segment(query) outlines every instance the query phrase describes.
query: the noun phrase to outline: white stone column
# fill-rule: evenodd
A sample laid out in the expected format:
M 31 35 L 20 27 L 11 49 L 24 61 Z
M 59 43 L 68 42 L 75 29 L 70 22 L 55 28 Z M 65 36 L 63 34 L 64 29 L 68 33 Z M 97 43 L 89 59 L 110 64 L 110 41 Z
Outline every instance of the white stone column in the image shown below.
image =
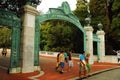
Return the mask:
M 94 60 L 93 59 L 93 28 L 90 26 L 91 27 L 87 26 L 89 27 L 84 27 L 84 28 L 86 31 L 86 54 L 89 53 L 90 53 L 90 59 L 89 60 L 90 64 L 93 64 Z
M 35 18 L 38 13 L 38 12 L 35 8 L 28 5 L 25 5 L 24 8 L 24 15 L 22 17 L 23 20 L 21 21 L 23 21 L 22 28 L 21 44 L 21 56 L 22 62 L 21 60 L 22 73 L 34 72 L 34 42 L 35 28 Z
M 96 32 L 98 33 L 96 33 L 100 39 L 100 62 L 104 62 L 105 52 L 105 36 L 104 38 L 105 32 L 102 30 L 98 31 Z

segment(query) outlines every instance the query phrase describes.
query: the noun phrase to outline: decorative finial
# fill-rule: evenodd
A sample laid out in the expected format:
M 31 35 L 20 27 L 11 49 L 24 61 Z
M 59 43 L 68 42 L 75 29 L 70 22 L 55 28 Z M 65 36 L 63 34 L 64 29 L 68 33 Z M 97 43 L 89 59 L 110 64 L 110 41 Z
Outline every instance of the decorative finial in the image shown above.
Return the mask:
M 88 16 L 86 19 L 85 17 L 85 21 L 88 27 L 89 25 L 90 27 L 91 20 L 90 16 L 89 18 Z
M 102 22 L 101 24 L 100 22 L 98 25 L 99 30 L 102 30 L 103 26 Z

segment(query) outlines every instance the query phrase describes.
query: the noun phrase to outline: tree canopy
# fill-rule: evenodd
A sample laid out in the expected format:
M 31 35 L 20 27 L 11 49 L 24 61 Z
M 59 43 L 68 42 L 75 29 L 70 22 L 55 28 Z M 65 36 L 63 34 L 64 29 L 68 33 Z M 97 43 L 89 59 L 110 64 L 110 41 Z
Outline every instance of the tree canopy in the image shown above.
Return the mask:
M 80 42 L 83 42 L 83 38 L 82 34 L 83 35 L 81 31 L 72 24 L 68 22 L 64 21 L 56 20 L 51 20 L 53 21 L 48 21 L 43 23 L 40 27 L 41 34 L 40 35 L 40 48 L 41 50 L 54 51 L 58 51 L 62 50 L 66 51 L 69 50 L 73 50 L 75 52 L 79 52 L 83 50 L 83 43 Z
M 11 46 L 11 30 L 6 27 L 2 27 L 1 29 L 0 27 L 0 47 L 5 47 L 10 48 Z
M 14 12 L 18 15 L 20 15 L 21 11 L 21 8 L 26 4 L 28 4 L 34 7 L 38 7 L 36 6 L 41 3 L 41 0 L 0 0 L 0 11 L 1 9 L 5 10 L 9 10 Z

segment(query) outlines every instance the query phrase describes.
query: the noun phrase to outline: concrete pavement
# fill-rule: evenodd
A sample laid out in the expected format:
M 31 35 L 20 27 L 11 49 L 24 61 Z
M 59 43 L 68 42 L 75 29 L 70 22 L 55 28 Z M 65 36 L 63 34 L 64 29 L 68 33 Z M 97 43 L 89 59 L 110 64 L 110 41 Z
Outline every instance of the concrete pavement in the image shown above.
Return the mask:
M 116 69 L 114 69 L 103 72 L 98 74 L 85 79 L 83 80 L 120 80 L 120 68 Z

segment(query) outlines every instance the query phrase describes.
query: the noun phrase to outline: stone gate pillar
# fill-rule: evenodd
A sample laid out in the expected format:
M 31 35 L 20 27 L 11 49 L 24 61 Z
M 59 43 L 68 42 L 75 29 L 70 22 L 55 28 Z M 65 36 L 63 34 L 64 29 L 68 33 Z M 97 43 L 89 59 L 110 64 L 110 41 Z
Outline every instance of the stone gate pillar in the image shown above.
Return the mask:
M 35 18 L 38 13 L 39 13 L 35 8 L 28 5 L 25 5 L 24 8 L 24 13 L 22 17 L 22 21 L 23 21 L 22 25 L 22 29 L 21 42 L 21 56 L 22 62 L 21 60 L 22 73 L 34 72 L 34 43 L 35 29 Z
M 86 54 L 89 53 L 90 53 L 90 61 L 89 59 L 90 64 L 93 64 L 94 60 L 93 59 L 93 28 L 89 26 L 88 27 L 84 27 L 84 28 L 86 31 Z
M 100 62 L 104 62 L 105 52 L 105 36 L 104 38 L 105 32 L 102 30 L 98 30 L 100 31 L 96 31 L 98 32 L 96 33 L 100 39 Z

